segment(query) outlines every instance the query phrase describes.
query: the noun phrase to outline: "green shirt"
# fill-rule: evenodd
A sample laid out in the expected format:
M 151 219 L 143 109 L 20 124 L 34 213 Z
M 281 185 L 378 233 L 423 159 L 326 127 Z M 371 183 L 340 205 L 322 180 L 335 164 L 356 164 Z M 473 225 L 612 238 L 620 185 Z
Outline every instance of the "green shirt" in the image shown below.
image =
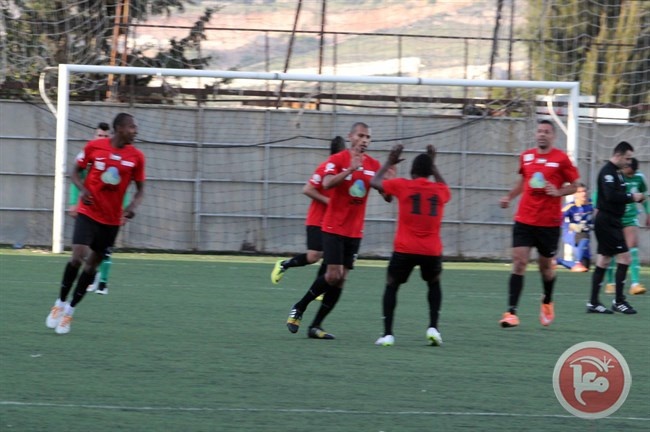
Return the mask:
M 647 194 L 648 188 L 644 174 L 637 172 L 630 177 L 625 176 L 626 188 L 629 193 L 640 193 Z M 627 203 L 624 215 L 622 219 L 624 226 L 628 226 L 632 221 L 636 221 L 636 225 L 638 225 L 637 217 L 639 213 L 637 206 L 637 203 Z M 650 206 L 647 199 L 641 204 L 646 214 L 650 214 Z

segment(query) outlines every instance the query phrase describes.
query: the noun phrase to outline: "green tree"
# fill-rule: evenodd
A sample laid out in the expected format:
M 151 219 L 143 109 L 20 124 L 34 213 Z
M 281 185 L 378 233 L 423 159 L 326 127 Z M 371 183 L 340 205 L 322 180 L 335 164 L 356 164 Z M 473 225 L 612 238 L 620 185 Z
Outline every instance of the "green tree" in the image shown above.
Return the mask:
M 530 3 L 527 31 L 528 35 L 534 35 L 536 40 L 532 42 L 533 66 L 537 80 L 580 81 L 582 93 L 596 96 L 599 103 L 612 103 L 630 107 L 634 121 L 650 121 L 650 115 L 640 107 L 650 102 L 650 2 L 615 0 L 549 0 L 545 1 L 534 1 Z
M 0 50 L 2 54 L 0 61 L 4 75 L 0 75 L 0 96 L 23 96 L 35 91 L 39 74 L 46 66 L 56 66 L 62 63 L 107 65 L 111 56 L 116 14 L 118 9 L 118 0 L 108 0 L 100 2 L 92 0 L 70 2 L 65 0 L 0 0 Z M 209 22 L 216 8 L 207 8 L 185 38 L 170 40 L 170 48 L 149 57 L 141 51 L 124 53 L 127 65 L 183 68 L 194 69 L 206 66 L 211 57 L 191 56 L 200 52 L 200 42 L 206 39 L 205 24 Z M 118 34 L 122 37 L 133 20 L 144 21 L 153 16 L 166 15 L 184 11 L 186 6 L 198 4 L 195 0 L 130 0 L 128 9 L 129 15 L 121 23 Z M 102 83 L 100 79 L 87 79 L 96 86 Z M 116 57 L 121 60 L 122 51 Z

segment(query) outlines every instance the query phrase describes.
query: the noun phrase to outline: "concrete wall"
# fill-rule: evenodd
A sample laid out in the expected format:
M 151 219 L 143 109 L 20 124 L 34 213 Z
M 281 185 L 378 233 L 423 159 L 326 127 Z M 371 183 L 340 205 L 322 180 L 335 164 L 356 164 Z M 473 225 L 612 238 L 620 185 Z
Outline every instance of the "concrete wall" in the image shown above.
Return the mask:
M 372 127 L 373 141 L 370 154 L 383 161 L 389 148 L 397 142 L 405 144 L 407 160 L 402 164 L 401 175 L 407 175 L 412 158 L 429 143 L 436 144 L 440 169 L 452 188 L 453 197 L 446 209 L 443 232 L 446 256 L 505 259 L 509 258 L 512 210 L 499 209 L 498 200 L 516 180 L 517 153 L 534 144 L 530 120 L 446 118 L 338 113 L 243 109 L 203 109 L 155 106 L 130 107 L 87 103 L 70 105 L 68 161 L 81 149 L 98 121 L 111 121 L 118 111 L 134 113 L 139 125 L 139 144 L 147 157 L 146 199 L 136 218 L 121 231 L 117 246 L 142 249 L 200 251 L 254 251 L 279 254 L 305 250 L 304 216 L 309 202 L 300 190 L 318 163 L 327 157 L 330 137 L 346 134 L 354 121 L 365 121 Z M 43 105 L 0 100 L 0 244 L 51 245 L 52 225 L 55 119 Z M 645 170 L 650 164 L 650 134 L 648 126 L 582 124 L 578 157 L 582 178 L 590 185 L 615 143 L 625 138 L 637 146 L 637 154 Z M 391 251 L 396 207 L 371 194 L 361 254 L 386 256 Z M 641 255 L 647 263 L 650 250 L 650 231 L 644 230 L 641 237 Z M 65 231 L 68 246 L 72 230 L 72 219 L 67 217 Z M 559 133 L 558 146 L 564 148 L 563 136 Z

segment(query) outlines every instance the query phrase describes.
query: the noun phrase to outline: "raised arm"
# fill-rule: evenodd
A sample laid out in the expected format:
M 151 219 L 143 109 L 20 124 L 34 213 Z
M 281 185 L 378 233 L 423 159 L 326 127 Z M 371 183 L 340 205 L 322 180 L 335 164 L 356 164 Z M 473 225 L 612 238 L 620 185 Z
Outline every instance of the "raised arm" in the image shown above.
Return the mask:
M 385 175 L 391 167 L 396 165 L 404 159 L 399 158 L 404 147 L 401 145 L 395 145 L 391 150 L 385 163 L 381 166 L 379 170 L 371 180 L 370 183 L 371 187 L 376 189 L 383 194 L 384 190 L 382 184 Z
M 437 167 L 436 162 L 436 150 L 434 146 L 432 145 L 428 145 L 427 148 L 427 154 L 431 157 L 432 161 L 432 174 L 436 182 L 446 184 L 446 182 L 440 173 Z
M 353 154 L 351 159 L 350 166 L 337 174 L 330 174 L 326 175 L 323 179 L 323 185 L 324 189 L 329 189 L 337 186 L 344 181 L 345 178 L 352 173 L 362 166 L 363 158 L 361 154 Z

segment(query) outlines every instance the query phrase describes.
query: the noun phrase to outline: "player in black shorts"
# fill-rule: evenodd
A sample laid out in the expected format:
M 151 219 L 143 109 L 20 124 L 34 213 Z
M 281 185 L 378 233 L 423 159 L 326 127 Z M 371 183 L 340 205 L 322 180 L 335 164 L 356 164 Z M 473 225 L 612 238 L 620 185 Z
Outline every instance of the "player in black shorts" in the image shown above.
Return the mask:
M 307 252 L 296 255 L 291 258 L 277 261 L 271 273 L 271 280 L 273 284 L 278 284 L 286 272 L 289 268 L 306 266 L 317 262 L 322 258 L 323 254 L 321 223 L 329 198 L 329 193 L 323 189 L 322 182 L 324 175 L 325 161 L 317 168 L 303 188 L 303 193 L 312 200 L 308 212 L 305 224 L 307 233 Z M 337 136 L 330 142 L 330 155 L 335 154 L 345 149 L 345 141 L 341 136 Z M 319 269 L 317 277 L 325 273 L 326 268 L 324 262 Z
M 610 159 L 600 171 L 597 178 L 597 191 L 598 195 L 597 210 L 594 223 L 595 236 L 598 243 L 596 267 L 592 276 L 592 280 L 590 301 L 586 305 L 588 313 L 612 314 L 612 311 L 628 314 L 635 314 L 636 310 L 627 302 L 624 293 L 624 285 L 631 259 L 631 255 L 626 244 L 623 232 L 622 218 L 625 211 L 626 204 L 634 202 L 641 202 L 645 199 L 643 193 L 628 193 L 624 177 L 620 170 L 631 163 L 634 149 L 628 142 L 622 141 L 616 146 Z M 599 294 L 607 267 L 615 255 L 617 263 L 615 277 L 616 295 L 610 310 L 599 301 Z

